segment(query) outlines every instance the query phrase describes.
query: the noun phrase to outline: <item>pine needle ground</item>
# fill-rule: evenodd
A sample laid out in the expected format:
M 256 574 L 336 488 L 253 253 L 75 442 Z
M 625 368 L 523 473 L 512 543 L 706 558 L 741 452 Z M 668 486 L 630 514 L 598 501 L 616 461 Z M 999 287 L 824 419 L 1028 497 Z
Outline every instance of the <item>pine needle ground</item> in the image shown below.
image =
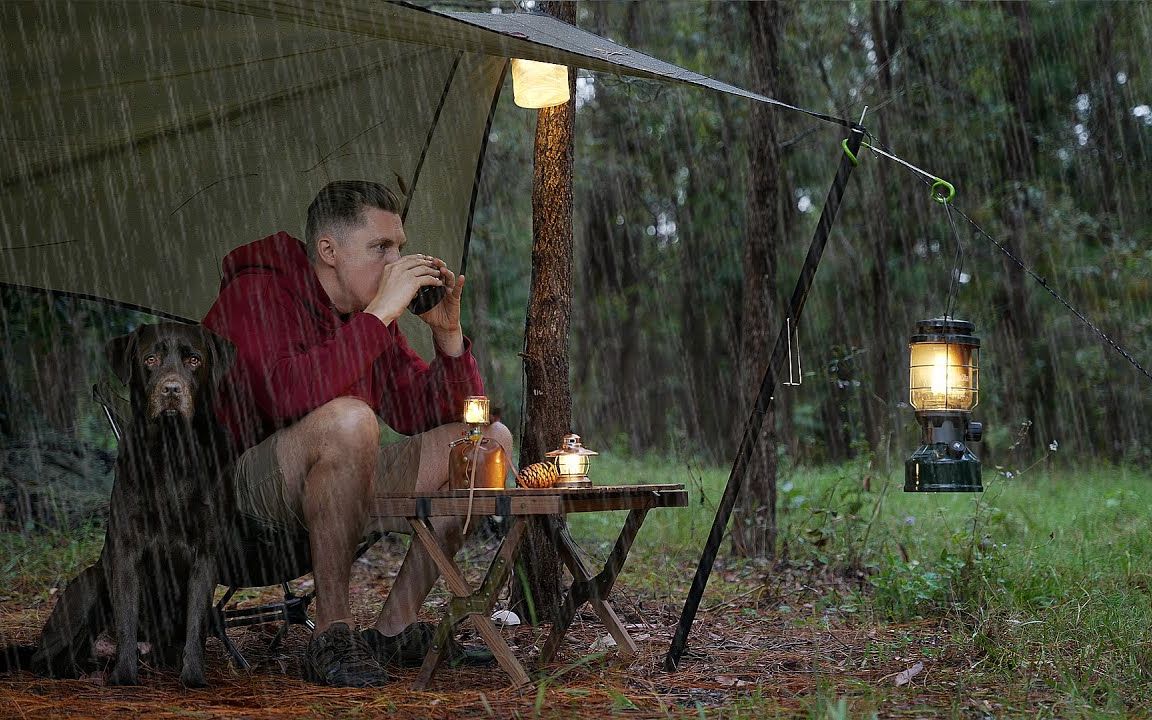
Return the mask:
M 0 717 L 308 718 L 367 717 L 424 718 L 779 717 L 1152 717 L 1152 648 L 1147 624 L 1150 582 L 1148 477 L 1123 471 L 1046 475 L 993 487 L 981 498 L 922 499 L 883 490 L 860 491 L 860 467 L 796 475 L 782 494 L 784 557 L 773 563 L 720 556 L 679 671 L 666 673 L 662 666 L 725 472 L 688 472 L 681 480 L 693 489 L 693 508 L 651 514 L 611 600 L 641 650 L 629 664 L 604 644 L 605 632 L 590 609 L 581 612 L 556 661 L 540 668 L 535 661 L 548 626 L 504 628 L 505 637 L 537 681 L 514 690 L 499 667 L 443 667 L 426 692 L 410 689 L 418 669 L 393 669 L 395 683 L 381 690 L 361 691 L 320 687 L 300 681 L 299 661 L 308 633 L 295 627 L 279 650 L 268 652 L 273 626 L 234 631 L 233 637 L 254 666 L 250 673 L 235 671 L 217 640 L 208 641 L 208 689 L 184 690 L 175 672 L 144 670 L 139 688 L 106 687 L 99 672 L 78 681 L 48 680 L 24 673 L 0 677 Z M 41 557 L 26 575 L 5 575 L 10 594 L 0 596 L 0 642 L 32 642 L 51 607 L 52 574 Z M 393 578 L 406 541 L 382 541 L 355 565 L 356 618 L 367 627 Z M 620 520 L 608 515 L 572 527 L 592 555 L 603 557 Z M 650 472 L 667 481 L 674 468 L 610 461 L 604 465 L 646 481 Z M 467 570 L 478 581 L 495 543 L 490 540 L 467 549 Z M 253 604 L 278 595 L 275 589 L 243 592 L 237 601 Z M 424 610 L 432 621 L 448 597 L 437 589 Z M 62 579 L 85 559 L 83 550 L 55 570 Z

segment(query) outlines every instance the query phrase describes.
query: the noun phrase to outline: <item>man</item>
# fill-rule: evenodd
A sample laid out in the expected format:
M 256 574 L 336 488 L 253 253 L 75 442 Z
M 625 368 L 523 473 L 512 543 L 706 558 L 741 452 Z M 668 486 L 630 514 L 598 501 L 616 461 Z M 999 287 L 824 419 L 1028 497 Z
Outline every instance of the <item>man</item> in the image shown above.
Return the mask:
M 461 435 L 460 416 L 465 396 L 483 393 L 483 386 L 459 319 L 465 276 L 455 276 L 439 258 L 402 254 L 406 241 L 397 197 L 383 185 L 366 181 L 336 181 L 322 188 L 308 209 L 304 244 L 282 232 L 233 250 L 224 260 L 220 294 L 202 324 L 235 343 L 238 355 L 218 412 L 240 453 L 234 474 L 237 509 L 246 522 L 266 532 L 307 537 L 316 585 L 315 629 L 304 658 L 304 675 L 311 681 L 337 686 L 372 687 L 387 682 L 386 662 L 418 662 L 431 640 L 431 626 L 414 621 L 439 572 L 421 546 L 413 542 L 374 627 L 358 633 L 348 603 L 348 581 L 356 548 L 369 529 L 367 513 L 372 495 L 384 491 L 434 490 L 446 483 L 448 443 Z M 408 345 L 396 322 L 421 287 L 442 287 L 447 291 L 440 303 L 419 316 L 431 331 L 437 357 L 426 364 Z M 410 439 L 380 448 L 378 417 Z M 443 522 L 436 528 L 451 549 L 461 545 L 460 522 Z M 511 435 L 501 424 L 488 430 L 510 455 Z M 379 529 L 405 529 L 399 519 Z

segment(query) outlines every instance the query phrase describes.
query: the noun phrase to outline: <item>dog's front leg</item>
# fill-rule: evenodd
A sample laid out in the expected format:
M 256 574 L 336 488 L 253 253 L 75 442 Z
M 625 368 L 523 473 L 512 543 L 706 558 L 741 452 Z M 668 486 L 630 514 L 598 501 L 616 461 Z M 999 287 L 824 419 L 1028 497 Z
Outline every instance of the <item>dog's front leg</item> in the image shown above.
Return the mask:
M 131 549 L 121 546 L 109 554 L 112 565 L 112 596 L 117 646 L 116 661 L 112 675 L 108 679 L 108 683 L 116 685 L 134 685 L 138 683 L 138 633 L 140 602 L 140 561 L 143 553 L 137 549 Z
M 183 652 L 181 680 L 186 687 L 204 687 L 206 684 L 204 676 L 204 634 L 205 624 L 215 585 L 215 565 L 211 556 L 205 553 L 198 553 L 192 567 L 188 587 L 186 614 L 185 643 Z

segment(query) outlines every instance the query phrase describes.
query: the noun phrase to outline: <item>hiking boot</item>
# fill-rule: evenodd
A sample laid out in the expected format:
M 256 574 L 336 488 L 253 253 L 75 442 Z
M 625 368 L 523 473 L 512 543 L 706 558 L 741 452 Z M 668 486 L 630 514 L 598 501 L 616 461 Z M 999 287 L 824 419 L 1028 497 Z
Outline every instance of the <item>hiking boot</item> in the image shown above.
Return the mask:
M 431 623 L 418 622 L 410 624 L 396 636 L 385 636 L 373 627 L 362 631 L 361 635 L 377 661 L 382 665 L 391 665 L 410 667 L 421 665 L 434 640 L 436 626 Z M 466 647 L 459 643 L 454 636 L 449 635 L 448 645 L 442 659 L 452 665 L 468 664 L 473 665 L 486 665 L 494 662 L 494 656 L 487 649 Z
M 389 682 L 389 675 L 374 658 L 373 654 L 362 637 L 345 623 L 339 622 L 331 625 L 321 633 L 314 633 L 305 652 L 303 664 L 304 678 L 308 681 L 329 686 L 361 688 L 382 686 Z

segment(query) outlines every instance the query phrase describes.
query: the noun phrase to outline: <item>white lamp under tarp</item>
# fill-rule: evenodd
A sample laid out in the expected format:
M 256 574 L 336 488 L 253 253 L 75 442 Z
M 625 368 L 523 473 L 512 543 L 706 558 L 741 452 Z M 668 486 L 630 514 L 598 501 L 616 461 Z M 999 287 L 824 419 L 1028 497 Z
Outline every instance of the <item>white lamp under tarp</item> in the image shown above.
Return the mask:
M 557 106 L 568 102 L 570 97 L 568 67 L 561 65 L 521 59 L 512 59 L 512 69 L 514 100 L 515 104 L 523 108 L 536 109 Z
M 319 189 L 332 179 L 371 179 L 391 186 L 404 200 L 403 220 L 412 250 L 444 258 L 452 269 L 467 272 L 467 251 L 487 138 L 510 58 L 551 66 L 568 92 L 568 68 L 691 84 L 763 102 L 768 98 L 666 63 L 540 13 L 453 12 L 382 0 L 264 0 L 101 3 L 84 0 L 0 3 L 0 75 L 21 80 L 0 93 L 5 110 L 0 132 L 0 284 L 105 300 L 175 319 L 195 320 L 203 316 L 218 293 L 222 258 L 234 248 L 280 230 L 302 237 L 305 210 Z M 435 351 L 420 319 L 405 313 L 399 320 L 415 349 L 428 359 Z

